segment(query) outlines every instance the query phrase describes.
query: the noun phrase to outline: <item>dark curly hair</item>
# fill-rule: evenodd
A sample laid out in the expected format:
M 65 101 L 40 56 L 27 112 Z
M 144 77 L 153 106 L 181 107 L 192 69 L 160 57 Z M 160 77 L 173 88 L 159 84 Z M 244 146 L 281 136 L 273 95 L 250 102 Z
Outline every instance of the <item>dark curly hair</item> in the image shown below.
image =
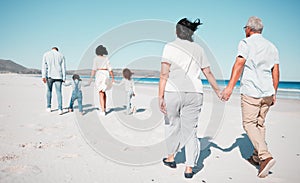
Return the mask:
M 80 81 L 81 81 L 80 76 L 78 74 L 74 74 L 72 77 L 73 80 L 77 80 L 76 79 Z
M 130 77 L 134 74 L 127 68 L 123 69 L 123 77 L 129 80 L 132 78 Z
M 102 45 L 99 45 L 96 49 L 95 53 L 96 51 L 96 55 L 100 56 L 99 55 L 101 56 L 106 55 L 108 55 L 107 49 Z
M 176 27 L 176 31 L 177 37 L 181 39 L 186 40 L 193 42 L 192 35 L 193 37 L 193 34 L 197 29 L 199 25 L 202 25 L 202 23 L 200 23 L 200 19 L 197 19 L 193 22 L 189 21 L 187 18 L 183 18 L 177 23 Z

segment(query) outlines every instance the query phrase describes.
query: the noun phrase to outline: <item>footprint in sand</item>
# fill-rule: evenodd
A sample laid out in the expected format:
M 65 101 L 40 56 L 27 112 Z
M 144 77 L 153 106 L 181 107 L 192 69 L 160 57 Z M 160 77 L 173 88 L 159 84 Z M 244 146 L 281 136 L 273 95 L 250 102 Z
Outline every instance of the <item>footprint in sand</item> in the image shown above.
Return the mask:
M 14 154 L 5 154 L 7 155 L 0 156 L 0 162 L 4 162 L 17 159 L 20 157 Z
M 65 146 L 65 145 L 63 141 L 59 142 L 49 143 L 44 143 L 40 141 L 40 142 L 35 143 L 29 142 L 31 143 L 25 143 L 19 144 L 19 147 L 26 148 L 42 149 L 45 149 L 50 147 L 51 148 L 55 147 L 57 148 L 61 148 Z
M 72 140 L 76 138 L 76 135 L 70 135 L 63 137 L 68 140 Z
M 80 156 L 79 154 L 65 154 L 61 156 L 58 157 L 62 159 L 76 158 Z
M 15 166 L 10 166 L 5 168 L 0 171 L 4 173 L 9 173 L 20 174 L 29 173 L 38 174 L 42 172 L 40 168 L 39 167 L 34 165 L 35 166 L 25 165 L 13 165 Z

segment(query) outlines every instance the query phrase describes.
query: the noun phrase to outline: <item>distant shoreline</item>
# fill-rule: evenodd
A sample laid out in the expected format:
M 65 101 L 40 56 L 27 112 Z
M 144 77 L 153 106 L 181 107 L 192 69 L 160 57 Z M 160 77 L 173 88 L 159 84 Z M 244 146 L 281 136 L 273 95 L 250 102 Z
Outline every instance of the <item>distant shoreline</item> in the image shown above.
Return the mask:
M 300 82 L 292 81 L 280 81 L 279 86 L 277 93 L 277 97 L 279 98 L 288 99 L 295 99 L 300 100 Z M 159 79 L 158 77 L 147 77 L 144 76 L 140 77 L 133 77 L 133 80 L 134 78 L 136 84 L 141 85 L 149 85 L 153 86 L 158 85 Z M 37 78 L 41 77 L 41 74 L 28 74 L 8 73 L 0 73 L 0 75 L 21 75 L 29 77 L 33 77 Z M 211 87 L 206 79 L 202 79 L 203 87 L 204 85 L 204 90 L 208 91 L 212 91 Z M 221 88 L 223 88 L 227 85 L 228 81 L 229 80 L 217 80 L 218 83 Z M 239 82 L 238 82 L 234 90 L 234 94 L 239 94 Z M 85 76 L 84 75 L 80 77 L 84 80 L 86 80 L 91 77 L 89 75 Z M 116 76 L 115 79 L 118 83 L 122 78 L 121 76 Z M 72 75 L 68 74 L 66 79 L 71 79 Z

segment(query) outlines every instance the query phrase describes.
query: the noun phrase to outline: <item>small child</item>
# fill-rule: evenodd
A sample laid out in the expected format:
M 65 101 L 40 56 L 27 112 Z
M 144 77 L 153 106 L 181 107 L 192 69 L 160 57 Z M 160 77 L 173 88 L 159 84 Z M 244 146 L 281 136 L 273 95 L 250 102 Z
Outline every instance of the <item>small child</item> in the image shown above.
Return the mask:
M 131 108 L 132 106 L 132 97 L 135 96 L 135 89 L 134 82 L 131 78 L 131 77 L 133 74 L 128 68 L 124 68 L 126 69 L 123 69 L 123 78 L 121 82 L 122 84 L 123 82 L 125 86 L 125 90 L 127 93 L 127 104 L 126 113 L 129 114 L 135 113 L 135 107 Z
M 82 116 L 83 114 L 82 99 L 82 95 L 81 86 L 88 86 L 88 84 L 83 85 L 79 75 L 78 74 L 74 74 L 72 77 L 72 81 L 68 82 L 69 83 L 64 83 L 64 86 L 68 86 L 72 85 L 72 90 L 73 88 L 72 95 L 70 101 L 69 108 L 69 112 L 73 112 L 73 106 L 74 102 L 77 98 L 78 102 L 78 104 L 79 112 L 80 112 Z

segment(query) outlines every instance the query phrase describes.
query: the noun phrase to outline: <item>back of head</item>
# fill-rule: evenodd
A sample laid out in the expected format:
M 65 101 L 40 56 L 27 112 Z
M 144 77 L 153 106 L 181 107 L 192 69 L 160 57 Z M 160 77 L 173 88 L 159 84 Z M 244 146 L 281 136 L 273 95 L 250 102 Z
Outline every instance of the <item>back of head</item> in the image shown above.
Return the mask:
M 57 47 L 52 47 L 52 50 L 60 51 L 59 50 Z
M 261 19 L 255 16 L 253 16 L 249 18 L 247 23 L 245 27 L 249 27 L 251 30 L 252 31 L 256 33 L 262 33 L 263 28 L 263 24 Z
M 187 18 L 183 18 L 177 23 L 176 27 L 176 31 L 177 37 L 183 40 L 187 40 L 193 42 L 193 41 L 192 37 L 195 31 L 197 30 L 198 26 L 202 24 L 201 22 L 200 24 L 200 19 L 197 19 L 193 22 L 189 21 Z
M 99 45 L 96 49 L 96 51 L 95 51 L 97 56 L 99 56 L 108 55 L 108 51 L 107 50 L 103 45 Z
M 79 82 L 81 80 L 79 75 L 78 74 L 74 74 L 72 77 L 72 78 L 75 82 L 76 78 Z
M 127 68 L 126 68 L 124 69 L 123 70 L 123 77 L 129 80 L 130 80 L 133 73 Z

